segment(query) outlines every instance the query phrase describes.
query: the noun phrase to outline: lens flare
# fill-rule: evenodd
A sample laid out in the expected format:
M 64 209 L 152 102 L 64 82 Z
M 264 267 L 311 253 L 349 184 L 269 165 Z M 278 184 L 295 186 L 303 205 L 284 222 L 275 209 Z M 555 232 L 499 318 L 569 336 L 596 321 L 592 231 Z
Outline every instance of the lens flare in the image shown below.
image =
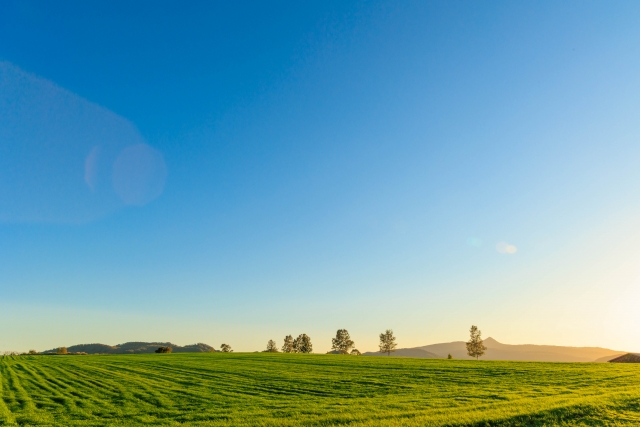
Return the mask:
M 500 242 L 496 244 L 496 249 L 499 253 L 504 254 L 515 254 L 517 251 L 517 247 L 508 243 L 504 242 Z
M 6 61 L 0 61 L 0 223 L 11 222 L 84 223 L 103 217 L 127 205 L 143 205 L 162 194 L 166 177 L 166 168 L 162 154 L 148 145 L 137 129 L 130 121 L 47 80 L 26 72 Z
M 167 175 L 167 170 L 162 153 L 145 144 L 139 144 L 127 148 L 122 151 L 115 162 L 113 168 L 113 182 L 114 190 L 126 205 L 145 205 L 159 196 L 163 191 Z

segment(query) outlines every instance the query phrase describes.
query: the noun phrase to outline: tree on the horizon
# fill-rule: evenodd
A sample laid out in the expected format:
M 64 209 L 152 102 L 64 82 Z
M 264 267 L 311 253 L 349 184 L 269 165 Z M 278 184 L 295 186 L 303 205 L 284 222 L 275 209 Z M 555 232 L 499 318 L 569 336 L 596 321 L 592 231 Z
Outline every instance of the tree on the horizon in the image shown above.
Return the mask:
M 354 342 L 350 339 L 350 335 L 346 329 L 339 329 L 336 334 L 336 337 L 332 339 L 332 350 L 338 351 L 341 354 L 348 354 L 350 350 L 354 347 Z
M 155 350 L 155 353 L 172 353 L 172 347 L 168 346 L 162 346 Z
M 284 340 L 284 343 L 282 348 L 282 352 L 285 353 L 291 353 L 295 352 L 294 345 L 294 341 L 291 335 L 287 335 Z
M 453 359 L 452 355 L 449 353 L 447 357 L 447 359 Z
M 221 344 L 221 352 L 233 352 L 230 345 L 226 344 L 222 343 L 224 344 Z
M 354 348 L 354 349 L 350 351 L 352 352 L 349 354 L 359 356 L 361 355 L 361 352 L 357 349 Z
M 279 352 L 275 341 L 271 340 L 269 340 L 265 351 L 268 352 L 276 353 Z
M 477 361 L 479 357 L 484 355 L 484 352 L 487 348 L 483 345 L 483 341 L 481 337 L 481 331 L 474 324 L 470 329 L 470 340 L 466 344 L 467 352 L 470 357 L 475 357 Z
M 394 352 L 397 345 L 395 341 L 396 339 L 394 335 L 393 336 L 393 331 L 389 329 L 379 335 L 380 339 L 379 350 L 382 353 L 387 353 L 389 357 L 391 352 Z
M 300 334 L 293 342 L 294 352 L 299 353 L 312 353 L 312 344 L 309 336 L 305 334 Z
M 57 348 L 56 354 L 68 354 L 67 348 L 65 347 L 61 347 Z

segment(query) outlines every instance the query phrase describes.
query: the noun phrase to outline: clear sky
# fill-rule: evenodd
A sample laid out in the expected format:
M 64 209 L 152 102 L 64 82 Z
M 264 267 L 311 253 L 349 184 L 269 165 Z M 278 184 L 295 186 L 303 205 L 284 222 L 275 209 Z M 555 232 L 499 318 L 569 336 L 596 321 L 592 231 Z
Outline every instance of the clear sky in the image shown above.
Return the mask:
M 36 350 L 88 342 L 153 341 L 228 343 L 237 351 L 261 351 L 269 340 L 307 332 L 318 352 L 327 351 L 336 329 L 347 328 L 360 351 L 376 350 L 378 333 L 392 327 L 401 347 L 466 339 L 471 323 L 500 342 L 598 346 L 640 352 L 640 3 L 636 1 L 499 2 L 451 1 L 322 1 L 314 2 L 70 2 L 4 1 L 0 4 L 0 350 Z

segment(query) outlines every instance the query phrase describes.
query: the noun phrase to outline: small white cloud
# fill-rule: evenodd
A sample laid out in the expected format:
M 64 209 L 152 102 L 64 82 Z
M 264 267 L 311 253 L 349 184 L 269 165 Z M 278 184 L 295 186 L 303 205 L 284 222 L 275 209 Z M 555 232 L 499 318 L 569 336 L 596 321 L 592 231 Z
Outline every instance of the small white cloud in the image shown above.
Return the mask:
M 496 245 L 496 249 L 499 253 L 506 254 L 515 254 L 517 251 L 517 247 L 513 245 L 509 244 L 505 242 L 500 242 Z

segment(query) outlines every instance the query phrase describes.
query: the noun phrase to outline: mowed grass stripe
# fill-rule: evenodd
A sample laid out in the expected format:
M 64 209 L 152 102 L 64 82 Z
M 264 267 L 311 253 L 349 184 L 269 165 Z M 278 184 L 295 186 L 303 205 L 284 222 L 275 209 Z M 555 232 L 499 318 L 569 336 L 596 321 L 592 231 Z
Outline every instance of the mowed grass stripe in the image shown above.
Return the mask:
M 363 426 L 384 425 L 388 426 L 575 425 L 601 416 L 617 420 L 618 425 L 638 425 L 638 412 L 640 367 L 605 364 L 571 364 L 455 361 L 315 355 L 249 354 L 194 354 L 99 356 L 45 356 L 1 358 L 0 365 L 3 404 L 0 408 L 0 425 L 97 425 L 290 426 L 321 426 L 340 425 Z
M 211 396 L 206 396 L 184 390 L 177 382 L 174 378 L 168 378 L 165 376 L 160 376 L 157 372 L 153 373 L 156 377 L 145 374 L 145 369 L 132 370 L 124 366 L 120 366 L 116 363 L 107 362 L 99 367 L 93 366 L 88 369 L 93 377 L 100 375 L 113 378 L 121 387 L 128 387 L 132 395 L 131 401 L 137 399 L 138 403 L 147 404 L 148 408 L 143 407 L 137 408 L 142 412 L 147 410 L 156 412 L 156 416 L 166 417 L 175 413 L 166 406 L 174 406 L 172 401 L 176 401 L 175 406 L 180 406 L 184 409 L 187 406 L 193 404 L 196 399 L 201 402 L 206 401 L 211 404 Z M 150 400 L 147 396 L 140 394 L 140 390 L 159 390 L 155 393 L 151 393 L 156 397 Z M 170 405 L 165 404 L 159 405 L 158 398 L 163 399 L 165 395 L 170 396 L 172 400 L 166 400 Z M 162 411 L 163 407 L 169 411 Z
M 103 385 L 108 386 L 113 390 L 117 390 L 116 395 L 118 399 L 137 400 L 147 403 L 152 407 L 168 407 L 172 406 L 171 401 L 165 401 L 163 397 L 163 392 L 171 385 L 170 382 L 162 379 L 154 381 L 147 379 L 140 375 L 128 375 L 120 370 L 110 369 L 109 365 L 103 366 L 89 366 L 91 367 L 79 366 L 67 367 L 68 371 L 80 376 L 90 376 L 94 378 L 100 378 Z
M 121 375 L 111 370 L 98 366 L 82 367 L 73 365 L 66 367 L 68 372 L 75 375 L 79 381 L 84 377 L 99 378 L 99 382 L 103 387 L 108 389 L 109 393 L 105 395 L 103 404 L 98 407 L 100 411 L 109 413 L 114 416 L 127 417 L 142 413 L 155 412 L 159 414 L 168 409 L 173 405 L 171 399 L 163 398 L 161 392 L 157 391 L 153 391 L 151 387 L 143 381 L 134 377 Z
M 299 396 L 311 394 L 315 396 L 331 394 L 335 394 L 335 390 L 331 393 L 321 389 L 305 388 L 301 388 L 308 383 L 305 379 L 300 376 L 297 378 L 290 375 L 286 378 L 271 378 L 272 380 L 267 386 L 261 381 L 268 377 L 273 377 L 273 371 L 261 371 L 252 367 L 251 373 L 227 371 L 217 372 L 210 372 L 205 369 L 207 368 L 193 369 L 160 366 L 158 370 L 168 374 L 173 374 L 178 376 L 178 378 L 185 378 L 189 375 L 193 375 L 197 372 L 198 376 L 205 377 L 209 380 L 215 380 L 216 388 L 222 390 L 232 390 L 232 393 L 241 396 L 247 395 L 252 397 L 271 396 L 275 393 Z M 332 381 L 332 378 L 322 377 L 326 381 Z
M 23 362 L 21 366 L 23 374 L 20 378 L 24 388 L 28 393 L 34 396 L 34 403 L 39 410 L 36 414 L 43 415 L 50 415 L 53 413 L 65 413 L 67 417 L 74 419 L 90 419 L 93 414 L 92 409 L 101 407 L 98 405 L 92 405 L 91 402 L 93 396 L 77 389 L 66 372 L 58 370 L 53 370 L 50 372 L 40 366 L 36 367 L 25 367 Z
M 19 375 L 16 372 L 16 366 L 20 367 L 16 362 L 16 357 L 10 363 L 6 365 L 6 368 L 3 373 L 7 381 L 6 382 L 12 398 L 10 404 L 8 405 L 12 412 L 28 412 L 34 410 L 35 406 L 29 394 L 24 389 L 21 383 Z M 6 398 L 4 402 L 7 402 Z
M 10 393 L 7 383 L 6 385 L 8 376 L 5 371 L 6 371 L 7 367 L 5 363 L 0 363 L 0 424 L 5 424 L 7 425 L 15 423 L 15 418 L 12 412 L 7 405 L 6 401 L 11 399 L 10 397 Z M 8 357 L 4 356 L 3 359 L 8 359 Z
M 210 394 L 203 394 L 203 391 L 210 391 L 210 387 L 203 387 L 200 380 L 193 378 L 185 380 L 183 376 L 168 375 L 157 367 L 152 370 L 147 363 L 140 363 L 133 368 L 128 366 L 120 365 L 112 363 L 105 363 L 100 373 L 118 378 L 122 381 L 132 382 L 138 385 L 142 385 L 146 389 L 152 391 L 158 396 L 171 395 L 175 401 L 176 394 L 183 396 L 184 400 L 189 401 L 197 400 L 204 401 L 210 401 Z
M 35 406 L 40 409 L 44 407 L 54 408 L 62 404 L 66 406 L 69 411 L 72 405 L 73 391 L 66 387 L 61 390 L 55 385 L 59 385 L 59 382 L 53 380 L 40 369 L 37 369 L 34 365 L 17 363 L 15 366 L 20 367 L 21 371 L 18 375 L 20 381 L 24 389 L 33 399 Z M 51 383 L 56 384 L 52 387 Z

